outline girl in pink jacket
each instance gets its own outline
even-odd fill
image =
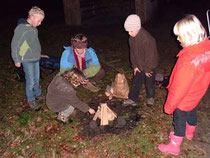
[[[165,113],[169,114],[173,114],[173,124],[175,128],[174,132],[171,132],[169,137],[170,139],[170,143],[165,145],[166,144],[160,144],[158,147],[160,151],[176,155],[179,155],[180,151],[180,147],[182,143],[184,135],[187,139],[192,140],[194,131],[196,127],[197,121],[197,106],[199,102],[205,93],[209,86],[210,82],[210,42],[207,36],[206,32],[204,28],[196,16],[192,15],[188,15],[176,23],[173,30],[178,40],[183,48],[177,56],[178,58],[171,75],[168,87],[168,94],[166,102],[164,108]]]

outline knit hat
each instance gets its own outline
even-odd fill
[[[125,30],[128,31],[133,31],[137,30],[141,28],[141,20],[139,16],[135,14],[132,14],[128,16],[125,21],[124,26]]]

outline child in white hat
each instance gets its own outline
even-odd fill
[[[134,70],[134,76],[132,86],[130,90],[128,99],[123,102],[124,106],[128,105],[137,106],[136,102],[138,98],[139,93],[143,83],[144,81],[146,86],[147,100],[147,106],[149,107],[153,105],[154,104],[155,88],[155,77],[157,72],[158,58],[158,54],[155,40],[151,35],[151,34],[141,27],[141,20],[139,16],[135,14],[130,14],[125,21],[124,26],[125,30],[127,31],[130,36],[129,40],[130,50],[130,59],[132,66]]]

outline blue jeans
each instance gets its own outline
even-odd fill
[[[33,101],[37,98],[36,97],[41,95],[41,90],[39,85],[40,73],[40,68],[39,61],[35,61],[37,62],[24,62],[22,63],[23,69],[25,73],[26,85],[26,92],[27,100],[28,102]]]
[[[177,108],[176,109],[173,114],[173,124],[175,129],[174,131],[174,135],[182,137],[186,136],[185,135],[186,126],[186,122],[191,126],[196,126],[197,124],[197,108],[196,106],[193,110],[186,112],[187,111],[183,111]]]
[[[155,77],[157,73],[157,69],[155,68],[151,71],[153,72],[151,77],[148,77],[146,76],[144,71],[139,72],[138,71],[134,77],[132,84],[132,86],[129,93],[129,99],[134,100],[132,101],[137,101],[139,93],[143,83],[145,82],[146,88],[147,99],[148,98],[154,98],[155,94]]]

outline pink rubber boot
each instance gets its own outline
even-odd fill
[[[196,126],[190,126],[187,122],[186,124],[186,128],[185,135],[188,140],[192,140]]]
[[[169,135],[170,143],[168,144],[159,144],[159,145],[158,147],[161,152],[168,153],[175,155],[179,155],[180,151],[180,147],[182,143],[183,139],[183,137],[176,136],[175,137],[174,132],[170,132],[170,137]]]

